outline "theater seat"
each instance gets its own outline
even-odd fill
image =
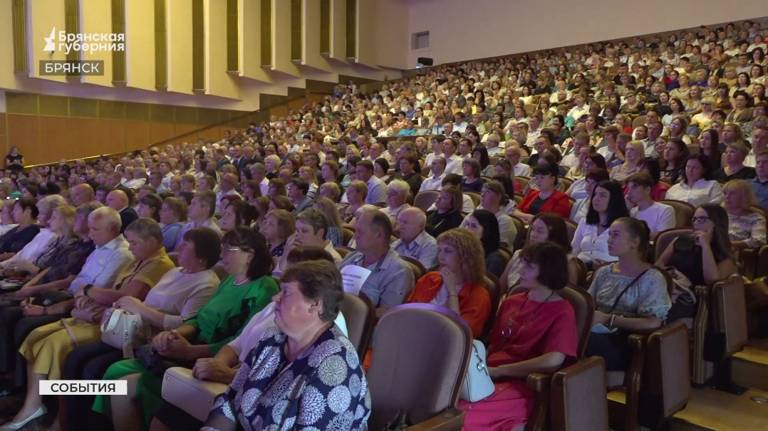
[[[414,197],[414,201],[413,205],[417,207],[426,212],[433,203],[435,203],[439,196],[439,191],[435,190],[424,190],[426,191],[421,191]]]
[[[673,228],[657,233],[654,244],[654,250],[655,256],[653,260],[656,261],[661,255],[668,246],[671,243],[680,236],[692,234],[693,230],[689,228]]]
[[[372,304],[365,294],[354,295],[346,292],[340,306],[340,310],[346,321],[348,336],[349,339],[356,348],[358,354],[362,359],[367,351],[375,322],[375,312]]]
[[[400,258],[408,264],[409,264],[414,276],[414,281],[416,281],[428,272],[428,269],[424,266],[422,262],[418,260],[408,256],[400,255]]]
[[[463,424],[463,414],[455,408],[461,384],[465,375],[471,349],[471,331],[461,317],[447,309],[429,304],[404,304],[389,309],[380,319],[374,332],[372,361],[366,376],[368,380],[373,405],[368,427],[373,431],[385,429],[389,425],[403,422],[418,429],[460,430]]]
[[[551,431],[579,431],[583,430],[598,431],[608,431],[608,416],[606,396],[605,371],[604,359],[598,357],[591,357],[582,360],[553,374],[551,386],[551,402],[550,409]]]
[[[676,227],[678,228],[687,227],[691,226],[691,219],[695,211],[695,209],[692,205],[685,202],[674,200],[662,200],[658,202],[664,204],[671,206],[674,209],[676,221]]]
[[[172,367],[165,372],[162,385],[162,395],[163,399],[178,407],[190,415],[201,421],[205,421],[216,397],[227,389],[228,385],[217,383],[199,380],[192,375],[192,370],[184,367]]]
[[[635,333],[631,337],[636,353],[627,372],[626,389],[612,391],[608,394],[611,429],[637,430],[640,425],[654,429],[660,429],[677,412],[684,408],[690,396],[690,375],[688,331],[684,323],[676,322],[652,332],[647,338]]]
[[[583,357],[591,328],[594,311],[594,304],[590,295],[584,290],[566,287],[557,293],[570,303],[574,310],[576,319],[578,339],[578,354],[579,358]],[[527,431],[534,431],[545,430],[549,428],[550,383],[552,378],[552,374],[536,373],[528,374],[526,381],[527,386],[536,392],[536,396],[532,414],[526,427]]]

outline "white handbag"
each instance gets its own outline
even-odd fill
[[[144,327],[141,316],[122,309],[108,309],[104,314],[101,325],[101,341],[123,351],[124,358],[133,358],[134,355],[133,348],[144,341]]]
[[[490,377],[486,363],[486,350],[484,344],[478,340],[473,340],[472,352],[470,358],[468,369],[462,385],[460,398],[466,401],[475,402],[483,399],[493,394],[495,389],[494,384]]]

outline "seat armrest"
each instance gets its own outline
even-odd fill
[[[695,292],[697,299],[697,308],[693,323],[692,334],[693,338],[692,347],[692,383],[699,385],[703,385],[708,378],[704,356],[704,347],[707,334],[709,327],[709,306],[711,286],[703,285],[695,286]]]
[[[526,385],[532,390],[538,393],[543,392],[549,389],[552,376],[551,374],[539,373],[532,373],[527,376],[526,381]]]
[[[526,431],[540,431],[549,429],[549,417],[550,391],[552,375],[544,373],[532,373],[527,376],[526,381],[527,386],[536,393],[533,410],[525,428]]]
[[[408,427],[407,430],[412,431],[459,431],[462,429],[464,420],[464,412],[456,408],[450,408],[426,420]]]

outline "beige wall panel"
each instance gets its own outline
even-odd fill
[[[320,55],[320,0],[302,0],[303,23],[302,30],[303,47],[302,45],[302,65],[305,65],[327,71],[333,70],[324,57]]]
[[[261,66],[261,49],[260,45],[261,41],[260,24],[260,2],[269,0],[239,0],[238,29],[239,40],[238,47],[239,68],[241,76],[265,82],[271,82],[272,80],[268,73]]]
[[[375,4],[378,0],[357,0],[358,3],[357,8],[357,37],[356,62],[368,66],[376,66],[375,47],[375,34],[373,30],[376,28],[374,23],[380,18],[375,15]]]
[[[475,0],[470,3],[464,0],[386,0],[386,4],[406,3],[409,11],[409,33],[430,31],[430,49],[410,51],[408,63],[398,67],[413,68],[417,57],[431,57],[439,64],[592,42],[674,30],[764,16],[768,15],[768,3],[764,0],[739,0],[735,2],[724,2],[720,0],[676,1],[661,0],[627,1],[584,0],[578,1],[544,0]]]
[[[204,0],[205,40],[205,84],[206,94],[230,98],[239,98],[238,88],[233,77],[227,73],[227,9],[226,0]]]
[[[92,33],[112,33],[112,20],[111,1],[101,0],[79,0],[80,31],[85,34]],[[99,75],[84,75],[81,79],[82,82],[91,84],[112,87],[112,52],[108,50],[89,51],[81,52],[81,60],[93,61],[98,60],[103,61],[104,67],[103,74]]]
[[[12,9],[12,0],[0,0],[0,60],[0,87],[12,87],[15,83],[16,78],[14,74],[13,38]]]
[[[155,91],[156,87],[155,76],[155,39],[154,22],[155,18],[154,5],[154,0],[127,0],[125,4],[126,26],[126,75],[127,85],[130,87]]]
[[[331,20],[330,51],[329,56],[337,60],[346,61],[346,0],[330,0]]]
[[[272,70],[299,77],[301,74],[297,67],[291,60],[291,12],[290,7],[292,3],[288,0],[272,0]]]
[[[168,91],[191,94],[193,85],[192,80],[192,4],[191,0],[172,0],[166,2],[166,15],[168,66]]]
[[[29,76],[54,81],[63,82],[67,79],[62,76],[39,76],[39,61],[44,60],[66,60],[66,52],[57,50],[52,52],[43,51],[46,45],[45,40],[54,28],[57,34],[65,29],[65,0],[27,0],[27,35],[32,40],[27,41],[30,54]],[[8,63],[13,64],[9,57]],[[10,15],[10,6],[8,11]]]

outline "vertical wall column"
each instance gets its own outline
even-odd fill
[[[193,87],[192,73],[193,65],[192,44],[190,38],[192,34],[192,6],[193,0],[166,0],[166,6],[167,60],[167,87],[168,91],[191,94]]]

